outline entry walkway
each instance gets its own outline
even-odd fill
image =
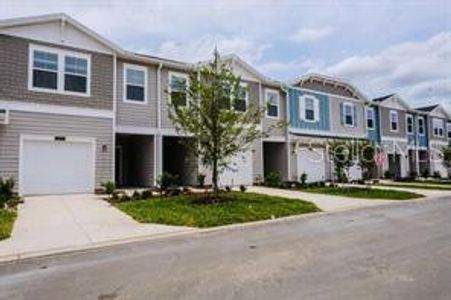
[[[112,244],[145,237],[196,230],[191,228],[175,226],[170,226],[155,224],[140,224],[105,201],[98,195],[53,195],[51,196],[27,197],[24,204],[20,205],[18,215],[11,238],[0,242],[0,261],[12,259],[12,256],[16,258],[39,255],[56,252],[81,249]]]

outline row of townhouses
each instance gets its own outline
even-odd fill
[[[50,15],[5,20],[0,23],[0,177],[14,177],[20,194],[36,194],[78,192],[92,192],[105,181],[114,180],[118,186],[139,187],[154,185],[158,176],[164,172],[178,174],[184,184],[195,184],[198,172],[206,172],[195,156],[178,141],[188,137],[179,135],[168,117],[168,104],[175,93],[182,93],[189,82],[189,74],[195,70],[196,65],[130,52],[114,44],[63,13]],[[451,135],[451,118],[440,105],[414,109],[396,94],[371,100],[350,83],[341,79],[315,74],[307,75],[287,84],[269,79],[238,57],[232,55],[225,58],[242,80],[242,97],[236,108],[244,110],[253,102],[268,107],[262,126],[266,127],[285,119],[288,126],[271,131],[270,136],[254,143],[251,150],[233,159],[232,169],[222,172],[220,179],[222,185],[249,185],[271,172],[278,172],[286,180],[298,180],[301,174],[306,173],[309,181],[329,180],[333,175],[331,164],[325,152],[326,146],[333,139],[368,139],[381,146],[385,158],[382,171],[390,170],[400,178],[414,172],[439,172],[441,176],[447,176],[447,171],[440,162],[440,151],[430,151],[447,145]],[[353,166],[349,172],[350,179],[358,179],[363,175],[358,166]]]

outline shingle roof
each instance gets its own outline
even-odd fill
[[[385,100],[390,98],[396,94],[390,94],[388,95],[376,98],[375,98],[371,101],[377,102],[381,102],[385,101]]]
[[[433,111],[433,110],[439,106],[439,104],[434,104],[436,105],[433,105],[421,107],[416,108],[417,110],[429,112]]]

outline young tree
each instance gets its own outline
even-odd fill
[[[186,89],[186,93],[180,93],[179,97],[187,97],[187,105],[178,105],[186,101],[179,101],[172,99],[169,112],[169,116],[175,126],[177,131],[192,137],[191,141],[188,145],[200,159],[212,172],[212,182],[216,199],[219,193],[218,182],[219,174],[228,167],[230,158],[248,150],[254,141],[263,136],[267,136],[272,127],[265,130],[261,128],[261,122],[265,109],[253,104],[243,108],[242,98],[243,88],[240,84],[240,77],[233,74],[231,66],[221,60],[219,53],[215,50],[213,60],[190,77],[190,82]]]
[[[377,150],[376,146],[372,142],[365,140],[358,143],[358,163],[364,172],[363,173],[365,179],[373,178],[377,171],[377,165],[376,160]]]
[[[333,141],[328,145],[330,158],[333,162],[335,174],[339,182],[347,182],[347,174],[350,167],[354,164],[353,155],[353,143],[350,141]]]

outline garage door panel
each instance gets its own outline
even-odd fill
[[[253,178],[252,173],[252,154],[249,150],[248,152],[236,155],[230,159],[229,164],[230,169],[225,169],[219,176],[219,185],[222,186],[252,185]]]
[[[64,142],[44,140],[24,140],[21,159],[21,176],[20,189],[23,194],[46,194],[69,193],[77,193],[92,192],[94,185],[94,159],[93,144],[86,142]]]
[[[298,180],[302,174],[305,173],[307,174],[307,182],[311,182],[326,181],[326,168],[324,152],[324,148],[314,148],[310,149],[305,147],[298,150],[297,156]]]

